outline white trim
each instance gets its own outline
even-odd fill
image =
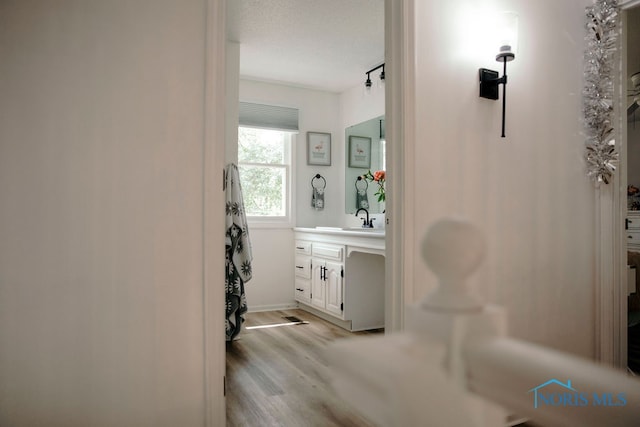
[[[224,210],[219,208],[224,202],[222,174],[224,170],[226,104],[225,91],[226,61],[226,21],[226,0],[206,0],[206,35],[204,56],[205,60],[204,75],[205,89],[203,110],[204,118],[203,141],[203,287],[203,332],[204,394],[205,426],[210,427],[226,425],[226,408],[224,394],[225,356],[226,349],[224,333],[224,318],[219,314],[225,300],[224,289],[220,284],[220,276],[224,269]]]
[[[291,303],[279,304],[264,305],[256,306],[250,306],[248,310],[249,313],[272,311],[287,310],[300,308],[296,302],[289,302]]]
[[[385,0],[385,42],[387,75],[386,88],[386,137],[394,143],[389,145],[387,153],[388,172],[387,177],[388,193],[386,218],[387,222],[385,278],[386,285],[385,300],[385,331],[390,332],[402,330],[404,323],[405,292],[412,292],[414,255],[412,250],[413,236],[411,229],[413,222],[413,198],[404,196],[414,192],[414,170],[412,161],[414,134],[414,52],[413,45],[414,39],[413,10],[414,4],[412,0]]]
[[[620,48],[620,82],[618,95],[621,102],[614,104],[619,130],[619,150],[620,162],[619,166],[620,176],[617,192],[617,200],[613,201],[618,208],[616,212],[617,227],[620,240],[616,246],[619,251],[617,259],[617,279],[618,286],[613,300],[618,303],[614,308],[614,313],[619,326],[617,335],[619,340],[617,346],[619,352],[616,366],[626,370],[628,363],[628,299],[628,283],[627,266],[628,262],[627,249],[627,240],[625,228],[627,213],[627,158],[627,118],[626,109],[627,79],[622,77],[622,70],[627,70],[627,51],[626,47],[627,31],[627,14],[626,9],[622,11],[620,21],[622,25]],[[640,0],[631,3],[635,5],[640,5]]]
[[[352,326],[352,320],[343,320],[330,314],[324,312],[319,310],[312,306],[301,302],[299,304],[299,308],[320,318],[326,321],[349,331],[353,331]]]
[[[595,188],[596,210],[596,259],[597,259],[595,276],[596,282],[595,293],[596,321],[596,332],[595,336],[596,356],[599,361],[608,364],[614,364],[614,316],[613,310],[614,306],[613,295],[615,270],[614,266],[613,219],[614,215],[613,196],[613,187],[617,182],[617,176],[613,176],[610,185],[601,185]]]
[[[620,160],[616,171],[609,185],[602,184],[595,189],[596,227],[595,233],[596,241],[595,301],[595,356],[601,362],[624,370],[627,364],[627,308],[626,243],[624,229],[624,221],[627,213],[626,198],[627,173],[626,158],[626,105],[626,79],[622,77],[626,72],[626,15],[624,11],[640,4],[640,0],[634,0],[619,4],[623,11],[621,19],[622,31],[617,45],[619,53],[615,60],[614,68],[616,72],[614,84],[616,89],[615,96],[617,100],[614,104],[615,129]]]

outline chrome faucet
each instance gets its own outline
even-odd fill
[[[364,211],[366,215],[366,218],[360,218],[363,219],[363,223],[362,228],[373,228],[373,220],[376,218],[369,218],[369,214],[368,210],[364,208],[361,208],[356,211],[355,216],[359,216],[357,215],[361,212],[359,211]]]

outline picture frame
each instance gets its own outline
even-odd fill
[[[331,166],[331,134],[322,132],[307,132],[307,164],[310,165]]]
[[[349,167],[360,168],[371,168],[371,138],[351,135],[349,138],[349,157],[348,161]]]

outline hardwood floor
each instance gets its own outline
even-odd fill
[[[285,310],[271,312],[249,313],[246,318],[245,327],[237,340],[227,344],[226,370],[227,406],[227,426],[234,427],[246,426],[339,427],[367,427],[372,425],[348,408],[334,393],[327,381],[326,373],[329,368],[323,354],[327,344],[337,339],[343,339],[357,335],[380,332],[380,331],[352,333],[302,310]],[[294,316],[307,323],[250,329],[255,326],[276,325],[289,322],[284,316]]]

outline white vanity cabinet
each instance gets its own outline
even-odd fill
[[[384,326],[384,232],[376,233],[361,231],[343,232],[301,228],[296,228],[295,249],[295,299],[301,308],[311,312],[346,329],[354,331],[380,328]]]
[[[325,244],[302,240],[296,240],[295,277],[295,300],[301,303],[308,304],[314,307],[342,318],[343,306],[343,288],[344,268],[343,259],[346,247],[339,245]]]

